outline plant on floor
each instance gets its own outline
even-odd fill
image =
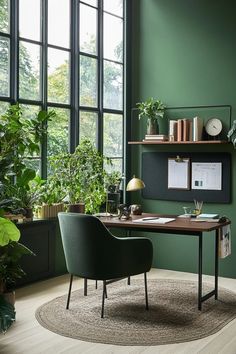
[[[25,273],[21,267],[19,261],[23,255],[33,255],[33,252],[26,247],[22,244],[18,242],[20,238],[20,231],[13,222],[7,219],[0,217],[0,331],[5,332],[15,319],[14,300],[14,295],[13,288],[15,281],[25,275]]]

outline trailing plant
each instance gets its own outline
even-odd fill
[[[155,121],[159,119],[157,118],[163,118],[164,114],[165,106],[162,101],[158,100],[155,100],[152,96],[150,99],[149,97],[146,101],[140,102],[136,104],[138,108],[139,112],[139,119],[144,118],[151,119],[149,120]]]
[[[234,120],[232,126],[227,135],[229,141],[233,143],[234,148],[236,148],[236,120]]]

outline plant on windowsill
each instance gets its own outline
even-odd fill
[[[98,152],[94,145],[88,140],[82,140],[73,153],[58,154],[60,155],[50,157],[49,162],[51,170],[51,174],[50,179],[58,189],[64,196],[64,200],[68,203],[68,211],[74,211],[90,213],[94,213],[98,212],[101,205],[105,202],[106,194],[104,180],[107,173],[103,167],[104,162],[108,162],[108,159]]]
[[[23,210],[23,214],[27,214],[33,203],[32,196],[29,185],[30,181],[35,177],[35,171],[31,168],[27,167],[25,158],[31,158],[40,153],[40,144],[47,133],[46,130],[46,124],[55,114],[54,110],[50,112],[42,111],[31,117],[25,117],[19,104],[16,104],[9,107],[5,114],[0,117],[0,135],[1,139],[0,146],[0,202],[2,208],[13,212],[13,215],[19,209]]]
[[[147,101],[140,102],[136,104],[138,108],[139,112],[139,119],[143,118],[147,119],[147,134],[150,135],[158,134],[159,132],[159,127],[158,122],[159,118],[163,118],[164,114],[165,106],[162,101],[158,100],[156,100],[152,97],[145,100]]]

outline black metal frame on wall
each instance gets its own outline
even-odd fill
[[[122,62],[118,62],[123,68],[123,106],[121,110],[104,108],[103,97],[103,85],[104,81],[103,72],[104,59],[103,54],[103,19],[104,13],[103,4],[103,0],[98,0],[97,7],[91,5],[85,1],[73,0],[69,0],[70,4],[70,47],[68,48],[50,44],[48,42],[48,0],[40,0],[41,8],[41,31],[40,40],[35,40],[19,37],[19,10],[20,0],[9,0],[10,6],[10,33],[0,32],[0,36],[4,38],[8,38],[10,42],[10,57],[9,96],[0,96],[0,102],[17,103],[38,106],[43,109],[47,110],[50,108],[61,108],[70,110],[69,134],[68,149],[71,153],[79,143],[79,129],[80,111],[87,112],[93,112],[97,114],[97,129],[96,144],[99,151],[103,152],[103,117],[106,113],[123,115],[123,152],[122,156],[112,156],[114,160],[118,159],[122,160],[123,172],[125,173],[126,168],[124,160],[126,141],[126,129],[127,101],[129,101],[129,89],[127,89],[128,82],[126,45],[129,34],[127,32],[127,20],[129,9],[128,1],[123,0],[123,16],[111,15],[121,18],[123,22],[123,55]],[[37,100],[26,99],[19,96],[19,44],[21,40],[26,43],[37,44],[40,48],[40,98]],[[70,98],[68,103],[58,103],[48,101],[48,90],[47,83],[48,75],[47,71],[48,59],[48,50],[49,48],[62,50],[69,53],[70,61]],[[81,55],[96,59],[98,68],[97,77],[97,107],[82,106],[79,101],[80,97],[80,79],[79,64]],[[97,54],[95,55],[80,51],[79,44],[79,26],[80,4],[97,9]],[[42,143],[41,156],[41,175],[45,178],[47,174],[47,140]]]

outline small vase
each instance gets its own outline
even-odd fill
[[[154,135],[159,133],[159,129],[157,120],[156,119],[152,120],[154,119],[148,119],[147,122],[147,135]]]

